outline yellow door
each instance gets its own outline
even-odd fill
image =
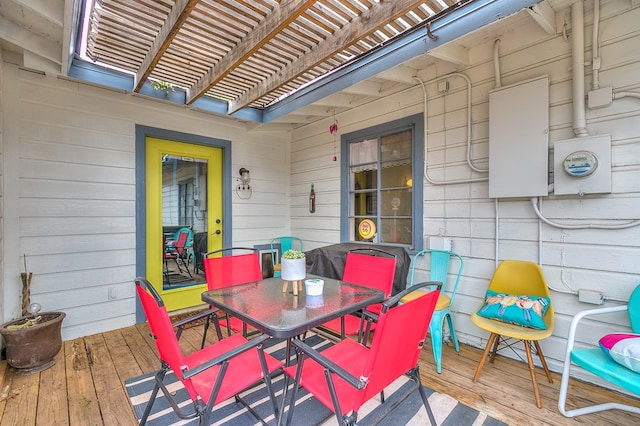
[[[222,248],[222,148],[180,142],[150,137],[146,137],[146,265],[147,277],[159,292],[169,311],[202,305],[200,295],[207,288],[201,261],[201,253]]]

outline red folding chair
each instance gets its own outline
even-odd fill
[[[374,248],[352,249],[347,253],[342,281],[374,288],[381,290],[385,293],[385,297],[389,297],[392,291],[396,267],[396,259],[393,254]],[[350,314],[324,323],[321,327],[327,330],[333,335],[338,336],[343,339],[348,335],[358,335],[360,340],[366,337],[367,333],[365,330],[363,338],[363,319],[361,315]],[[381,303],[365,308],[369,312],[379,315],[381,308]],[[375,328],[375,322],[369,322],[370,329]]]
[[[429,282],[415,285],[388,299],[383,304],[370,348],[352,339],[345,339],[319,353],[298,339],[293,341],[299,355],[297,365],[283,368],[286,374],[285,393],[287,393],[290,377],[295,381],[291,391],[287,424],[291,423],[295,407],[296,393],[299,386],[303,387],[327,407],[334,412],[340,425],[351,425],[356,423],[358,411],[363,404],[382,391],[402,375],[406,374],[416,383],[432,425],[436,424],[420,379],[418,363],[419,357],[442,284],[438,282]],[[398,305],[398,301],[408,293],[433,285],[435,289],[409,302]]]
[[[166,269],[166,263],[168,260],[172,260],[175,262],[179,272],[182,273],[182,269],[181,265],[185,267],[187,274],[192,278],[191,272],[189,271],[188,264],[188,251],[186,247],[187,241],[190,233],[186,230],[179,233],[177,240],[175,240],[174,244],[169,246],[165,248],[164,254],[165,268]]]
[[[229,247],[203,254],[203,261],[208,290],[214,290],[230,286],[255,282],[262,280],[262,274],[260,266],[258,250],[253,248],[237,247]],[[247,324],[236,318],[230,317],[225,313],[223,318],[220,319],[220,325],[226,326],[228,335],[233,331],[242,332],[245,337],[249,335]],[[205,318],[202,347],[204,347],[209,324],[209,317]],[[221,338],[220,333],[217,338]]]
[[[282,362],[263,352],[262,344],[269,336],[265,336],[249,341],[238,333],[187,356],[183,355],[178,342],[184,325],[202,317],[202,313],[176,324],[172,324],[162,300],[151,284],[145,278],[136,278],[135,282],[138,295],[146,315],[150,330],[157,348],[162,367],[155,376],[155,385],[140,423],[145,424],[160,389],[177,416],[183,419],[199,418],[200,425],[209,425],[211,413],[215,405],[234,396],[242,403],[260,420],[257,414],[238,394],[244,390],[264,380],[277,418],[278,408],[273,392],[270,375],[282,366]],[[193,404],[192,410],[185,412],[186,406],[179,406],[172,394],[165,385],[163,380],[169,370],[172,370],[184,386]]]

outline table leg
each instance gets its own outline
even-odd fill
[[[296,281],[291,281],[292,285],[293,295],[298,297],[298,293],[302,291],[302,280],[294,280]],[[283,283],[282,292],[285,293],[288,289],[288,287],[289,281],[284,280]]]

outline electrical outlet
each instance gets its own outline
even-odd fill
[[[599,305],[603,304],[604,300],[604,295],[602,292],[595,290],[580,289],[578,292],[579,300],[580,302],[594,304]]]

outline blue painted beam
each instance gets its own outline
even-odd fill
[[[130,93],[133,91],[134,75],[101,66],[75,57],[73,61],[68,73],[69,77],[117,90],[121,90],[126,93]],[[146,82],[138,93],[146,96],[158,98],[181,105],[186,105],[186,91],[177,88],[167,91],[154,89],[150,83]],[[210,97],[202,97],[191,105],[194,109],[198,109],[206,112],[218,114],[222,116],[227,116],[228,106],[227,102]],[[236,113],[234,117],[245,120],[261,123],[263,111],[255,108],[248,107]]]

